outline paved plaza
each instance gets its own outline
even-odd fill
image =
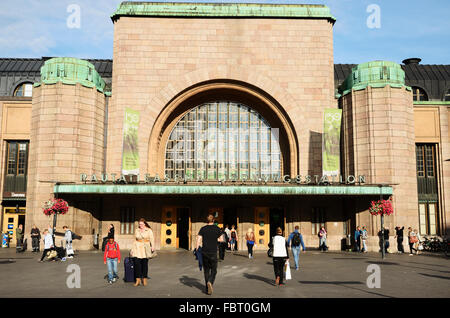
[[[292,279],[283,287],[273,287],[274,277],[272,262],[264,253],[257,253],[252,261],[242,252],[234,254],[228,252],[224,261],[219,263],[213,297],[228,298],[236,297],[311,298],[326,297],[351,298],[416,297],[435,298],[450,297],[450,258],[421,255],[416,256],[389,254],[383,262],[379,253],[360,254],[348,252],[328,252],[308,251],[301,254],[301,267],[299,271],[292,270]],[[122,280],[124,270],[123,263],[119,264],[119,274],[121,279],[112,285],[108,285],[104,278],[106,271],[101,252],[87,251],[78,253],[76,258],[62,262],[50,262],[38,263],[39,255],[28,252],[21,254],[16,254],[13,249],[0,249],[0,297],[129,297],[194,298],[211,297],[204,294],[203,274],[190,251],[160,251],[157,258],[151,260],[149,268],[149,285],[136,287]],[[381,272],[381,288],[368,288],[366,282],[371,272],[366,271],[370,264],[379,265]],[[81,273],[80,288],[67,288],[67,281],[72,273],[68,266],[72,264],[78,264]],[[127,255],[128,251],[122,251],[122,255]]]

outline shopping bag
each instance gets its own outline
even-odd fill
[[[421,244],[418,245],[418,250],[421,250],[419,251],[423,250],[423,245]]]
[[[285,267],[285,279],[287,280],[291,280],[292,276],[291,278],[291,272],[290,267],[289,260],[286,260]]]

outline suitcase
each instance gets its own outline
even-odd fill
[[[124,261],[124,281],[127,282],[135,282],[134,271],[134,262],[133,258],[127,257],[126,257]]]

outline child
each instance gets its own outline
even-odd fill
[[[74,254],[73,248],[72,245],[72,233],[68,227],[69,226],[63,226],[63,230],[65,231],[66,249],[67,258],[73,258]]]
[[[114,238],[110,237],[108,240],[108,242],[105,247],[104,260],[104,264],[107,264],[108,272],[108,283],[111,284],[117,280],[118,276],[118,263],[120,263],[120,251],[118,243],[114,241]]]

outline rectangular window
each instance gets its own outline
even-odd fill
[[[135,208],[133,207],[121,207],[120,212],[121,210],[121,219],[120,234],[126,234],[124,235],[134,234],[135,212]]]
[[[25,175],[27,172],[28,147],[29,142],[25,141],[21,142],[15,141],[9,141],[7,147],[8,152],[7,155],[7,174],[16,176],[17,175]]]
[[[325,208],[320,208],[316,207],[312,209],[312,235],[318,235],[319,231],[320,231],[321,227],[325,227]]]

